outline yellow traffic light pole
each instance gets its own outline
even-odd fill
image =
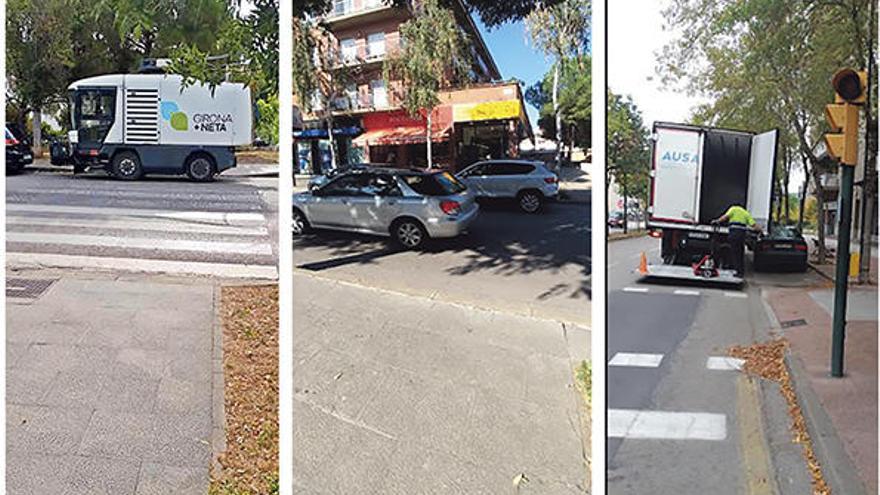
[[[833,313],[831,371],[832,377],[842,377],[844,373],[844,350],[849,260],[854,168],[858,158],[858,137],[860,105],[864,104],[866,95],[866,73],[843,68],[835,73],[832,82],[836,95],[835,103],[826,105],[825,115],[832,132],[825,135],[825,142],[828,153],[840,163],[841,184],[839,209],[838,240]]]

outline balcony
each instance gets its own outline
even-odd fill
[[[840,185],[839,182],[839,177],[837,173],[827,173],[821,176],[821,183],[824,189],[829,190],[839,190]]]
[[[387,18],[390,14],[396,12],[404,15],[404,17],[411,15],[410,9],[397,9],[392,6],[390,1],[384,0],[334,0],[332,10],[324,17],[324,21],[331,30]]]

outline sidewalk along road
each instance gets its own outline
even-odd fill
[[[134,183],[108,179],[98,172],[78,177],[36,172],[7,178],[7,266],[13,269],[43,267],[83,269],[122,272],[142,272],[256,279],[277,279],[277,179],[225,178],[210,184],[193,183],[181,178],[149,178]]]
[[[804,289],[786,288],[774,288],[767,291],[766,298],[782,327],[782,331],[790,344],[791,369],[802,404],[809,400],[813,404],[805,404],[803,409],[817,447],[817,454],[832,488],[837,493],[857,494],[864,493],[876,494],[878,490],[877,398],[878,392],[877,316],[878,312],[876,287],[853,287],[848,291],[844,378],[830,378],[831,336],[830,332],[833,312],[833,288]]]
[[[430,299],[390,293],[295,272],[293,361],[294,365],[294,493],[372,494],[379,493],[511,493],[515,479],[523,475],[528,481],[520,481],[519,494],[587,494],[586,432],[582,431],[574,379],[574,364],[589,356],[589,330],[564,328],[560,324],[492,311],[477,310]]]
[[[145,279],[116,280],[110,277],[50,276],[44,272],[20,275],[6,283],[13,290],[7,293],[7,399],[6,490],[11,495],[42,493],[131,495],[147,493],[206,494],[216,430],[222,433],[223,387],[213,379],[212,364],[220,351],[219,328],[215,327],[215,287],[206,284],[149,282]]]
[[[607,315],[608,493],[613,494],[648,493],[666,494],[693,493],[731,494],[756,493],[802,493],[810,487],[806,468],[792,444],[787,430],[788,418],[784,404],[771,394],[773,387],[748,379],[739,370],[740,363],[725,356],[732,345],[746,345],[768,339],[771,325],[759,293],[763,284],[784,284],[799,285],[813,283],[815,274],[746,274],[749,282],[743,289],[710,287],[698,284],[644,283],[634,272],[644,251],[650,259],[658,259],[659,240],[647,236],[608,243],[608,311]]]
[[[294,268],[316,276],[432,298],[442,301],[590,326],[590,205],[560,203],[547,205],[545,212],[535,215],[526,215],[504,205],[489,205],[484,207],[465,235],[457,238],[435,240],[423,251],[402,251],[388,238],[320,231],[294,239]]]

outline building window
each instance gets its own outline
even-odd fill
[[[346,97],[348,101],[348,109],[356,109],[360,107],[360,104],[358,96],[358,89],[356,83],[352,83],[347,85],[345,89]]]
[[[322,97],[320,90],[316,90],[312,93],[311,102],[312,110],[319,111],[323,110],[323,106]]]
[[[388,107],[388,102],[385,84],[384,80],[375,80],[370,83],[372,102],[372,106],[375,108],[384,108]]]
[[[334,0],[334,9],[333,11],[335,15],[343,15],[347,13],[352,11],[352,0]]]
[[[378,7],[382,4],[382,0],[365,0],[366,7],[369,8],[374,8]]]
[[[356,40],[353,38],[348,38],[340,41],[340,45],[342,62],[347,63],[353,62],[357,60],[357,49]]]
[[[379,33],[375,33],[368,35],[367,42],[367,52],[368,58],[376,58],[384,56],[386,52],[385,39],[385,35],[384,31]]]

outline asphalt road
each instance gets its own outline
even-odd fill
[[[390,239],[326,231],[321,231],[294,240],[294,267],[316,276],[477,307],[590,326],[590,205],[581,203],[550,204],[542,214],[526,215],[505,204],[485,205],[466,235],[452,239],[435,240],[425,250],[403,251],[396,248]]]
[[[607,445],[608,489],[610,494],[650,493],[665,494],[697,493],[730,494],[746,493],[755,475],[754,464],[763,462],[753,453],[762,446],[751,435],[763,416],[763,424],[784,424],[785,412],[751,409],[743,375],[735,369],[719,369],[709,358],[725,357],[731,345],[746,345],[767,339],[770,326],[761,297],[761,288],[770,285],[797,285],[816,282],[811,274],[755,274],[747,269],[747,284],[742,288],[708,287],[703,284],[644,282],[634,272],[644,251],[650,260],[657,261],[659,240],[646,237],[611,242],[608,246],[607,391],[609,437]],[[765,437],[776,433],[761,431]]]
[[[257,278],[276,278],[277,271],[277,178],[219,177],[215,183],[194,183],[183,177],[151,177],[135,182],[113,180],[100,171],[75,177],[69,173],[38,170],[7,178],[7,248],[9,266],[83,268]]]

